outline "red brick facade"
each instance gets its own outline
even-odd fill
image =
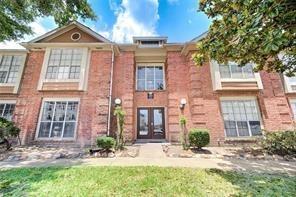
[[[132,141],[137,140],[137,108],[142,107],[163,107],[165,112],[165,140],[172,142],[180,141],[181,131],[178,120],[182,114],[187,118],[187,130],[194,127],[210,129],[211,145],[216,145],[225,141],[223,118],[221,114],[220,97],[245,97],[252,96],[256,98],[258,104],[264,129],[270,131],[288,129],[293,128],[293,117],[291,108],[289,104],[289,98],[294,98],[293,94],[285,94],[283,83],[279,74],[260,72],[263,89],[255,91],[242,90],[228,91],[214,91],[210,66],[209,62],[201,67],[196,67],[191,59],[192,51],[186,54],[180,49],[166,51],[164,66],[165,80],[165,91],[154,91],[154,99],[147,99],[147,91],[136,91],[136,49],[127,50],[118,45],[109,43],[108,47],[112,45],[117,49],[114,59],[112,97],[110,135],[116,130],[115,119],[113,115],[114,99],[119,97],[122,101],[122,106],[126,114],[124,131],[127,140]],[[0,100],[9,98],[17,100],[14,114],[14,120],[21,129],[22,142],[26,144],[40,142],[36,137],[38,121],[43,98],[79,98],[79,116],[75,139],[70,142],[82,146],[93,145],[97,136],[106,135],[108,127],[110,80],[112,65],[112,49],[94,49],[93,45],[89,49],[90,58],[86,72],[86,90],[74,90],[69,91],[53,90],[41,91],[37,89],[45,56],[45,47],[38,49],[29,49],[18,94],[14,95],[1,94]],[[184,110],[180,110],[179,105],[182,98],[187,100]],[[50,140],[45,143],[56,143]],[[59,143],[68,143],[63,141]]]

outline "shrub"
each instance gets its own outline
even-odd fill
[[[115,142],[114,138],[110,137],[102,136],[104,137],[98,137],[96,141],[97,142],[97,146],[100,148],[101,148],[106,151],[110,151],[110,149],[114,148]]]
[[[262,147],[270,154],[287,155],[296,155],[296,131],[279,131],[277,132],[266,132],[264,138],[262,142]]]
[[[0,117],[0,149],[6,149],[6,150],[10,149],[11,145],[11,144],[9,141],[10,137],[11,138],[19,137],[20,129],[16,126],[15,126],[14,122],[8,120],[4,118]],[[20,140],[19,141],[20,143]]]
[[[189,139],[190,145],[196,148],[200,149],[205,146],[209,144],[210,140],[210,136],[208,130],[206,129],[202,129],[194,128],[190,130],[189,135]]]

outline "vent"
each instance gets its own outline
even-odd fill
[[[81,38],[81,34],[78,32],[76,32],[72,34],[71,37],[71,38],[73,41],[77,41]]]

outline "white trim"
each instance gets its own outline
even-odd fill
[[[257,96],[248,96],[242,97],[236,96],[238,97],[220,97],[220,111],[223,122],[223,125],[225,138],[234,138],[238,139],[243,137],[244,138],[256,137],[258,136],[253,136],[250,129],[249,121],[247,121],[248,123],[248,128],[249,136],[239,136],[239,135],[236,137],[227,137],[225,128],[224,124],[224,120],[222,108],[222,101],[255,101],[256,108],[258,116],[258,117],[260,124],[261,131],[264,130],[263,120],[262,118],[260,109],[258,101],[256,97]]]
[[[12,100],[4,100],[0,99],[0,104],[16,104],[16,100],[10,99]]]
[[[296,92],[296,90],[294,90],[293,91],[292,86],[296,86],[296,82],[290,82],[290,79],[288,78],[291,78],[286,76],[286,75],[282,75],[284,76],[284,82],[285,90],[287,93],[291,93]]]
[[[239,83],[248,82],[256,82],[257,84],[258,89],[263,89],[263,86],[262,81],[260,75],[260,73],[256,72],[254,72],[254,77],[250,78],[223,78],[221,77],[219,65],[217,61],[213,60],[211,60],[210,63],[210,68],[212,80],[213,87],[214,91],[219,90],[223,90],[222,86],[222,82],[235,82]],[[253,66],[254,68],[254,63]],[[242,89],[243,91],[243,88]]]
[[[78,32],[75,32],[71,34],[71,40],[76,41],[80,40],[81,36],[82,35]],[[78,35],[78,38],[74,39],[73,37],[75,33],[76,34]]]
[[[293,99],[289,99],[290,106],[292,111],[293,119],[294,121],[296,118],[296,100],[294,97]],[[293,106],[294,104],[295,106],[294,108]],[[294,109],[295,108],[295,111]]]
[[[41,108],[39,109],[39,113],[38,122],[35,134],[35,140],[38,141],[71,141],[76,140],[77,136],[77,130],[79,121],[80,105],[80,98],[67,98],[65,97],[61,98],[55,97],[57,98],[43,98],[42,101]],[[41,120],[43,113],[44,103],[46,102],[50,102],[50,101],[54,102],[67,101],[67,106],[68,104],[68,102],[78,102],[78,106],[77,111],[74,132],[74,136],[70,138],[64,138],[63,139],[62,134],[60,138],[54,138],[46,137],[48,138],[42,137],[38,137],[40,128]],[[53,113],[55,112],[55,108],[53,112]],[[54,114],[52,115],[54,116]],[[65,120],[64,121],[65,123]]]
[[[2,57],[8,55],[15,57],[13,56],[20,56],[21,60],[18,71],[17,76],[14,83],[0,83],[0,86],[5,86],[5,87],[9,86],[13,86],[13,94],[17,94],[19,89],[20,84],[23,72],[25,65],[27,55],[26,51],[0,51],[0,63],[1,65]],[[9,74],[9,72],[7,75],[8,78]]]
[[[88,73],[85,73],[88,71],[89,57],[90,50],[86,47],[82,47],[76,46],[78,47],[47,47],[45,53],[43,62],[40,76],[38,84],[38,88],[37,88],[39,91],[43,89],[43,83],[46,82],[78,82],[79,84],[79,86],[77,90],[86,90],[85,84],[86,82],[85,78]],[[82,49],[82,56],[80,68],[80,75],[78,79],[46,79],[46,74],[50,57],[51,51],[54,49]]]
[[[136,64],[136,77],[135,90],[138,91],[150,92],[159,91],[165,91],[166,89],[166,81],[165,68],[165,64],[163,63],[140,63],[140,62]],[[146,72],[145,75],[145,89],[143,90],[138,90],[138,86],[137,88],[138,82],[138,67],[147,67],[145,66],[150,67],[148,66],[153,67],[162,67],[163,69],[163,89],[161,90],[153,89],[155,90],[146,90]],[[155,69],[154,71],[154,78],[155,76]],[[154,80],[155,82],[155,77]]]

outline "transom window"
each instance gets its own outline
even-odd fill
[[[78,105],[78,101],[45,101],[43,105],[39,127],[39,132],[38,137],[41,138],[73,138],[75,132],[77,121]]]
[[[64,48],[66,49],[52,49],[50,54],[46,75],[46,79],[79,79],[80,75],[80,70],[82,62],[82,53],[83,53],[82,49]]]
[[[13,113],[15,108],[15,104],[9,103],[0,103],[0,117],[4,118],[11,121],[12,119]]]
[[[252,136],[256,136],[261,135],[261,128],[259,114],[257,108],[256,101],[254,100],[223,100],[225,101],[221,101],[222,112],[224,120],[224,125],[227,138],[228,137],[237,137]]]
[[[5,55],[1,57],[0,58],[0,83],[15,83],[18,76],[18,73],[21,66],[22,60],[22,56],[18,55]]]
[[[164,90],[164,77],[163,66],[138,66],[137,69],[137,90],[143,91],[156,90]]]
[[[219,67],[221,78],[230,78],[235,79],[250,78],[254,78],[254,75],[253,68],[252,64],[248,64],[242,67],[237,64],[233,63],[229,63],[228,65],[219,65]]]

